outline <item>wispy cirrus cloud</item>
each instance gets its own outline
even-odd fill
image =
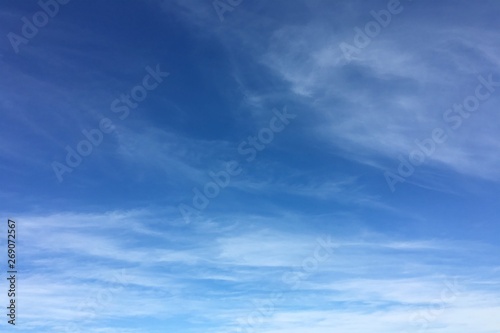
[[[486,312],[496,310],[494,272],[482,267],[472,275],[470,269],[459,269],[452,265],[454,258],[464,257],[462,244],[451,241],[394,239],[372,235],[356,235],[357,239],[348,239],[312,230],[299,234],[291,233],[265,219],[253,219],[208,241],[195,227],[185,230],[159,222],[169,217],[145,211],[116,211],[97,214],[67,213],[42,216],[23,216],[18,219],[23,237],[23,252],[30,256],[25,265],[34,269],[26,271],[22,286],[30,293],[23,307],[28,328],[37,326],[42,318],[47,329],[61,328],[61,323],[69,324],[84,319],[92,333],[93,323],[104,322],[110,318],[163,318],[189,315],[195,320],[210,319],[217,327],[229,329],[234,323],[226,314],[243,317],[251,310],[251,300],[265,299],[272,292],[287,291],[290,287],[281,280],[284,273],[300,271],[306,257],[313,255],[319,238],[333,246],[331,259],[321,264],[282,302],[275,304],[275,313],[261,326],[264,332],[273,332],[297,323],[286,316],[303,319],[300,325],[312,325],[320,331],[336,321],[339,329],[348,330],[354,319],[365,322],[377,318],[386,329],[395,331],[407,322],[412,313],[434,303],[448,282],[461,290],[456,304],[449,304],[449,315],[438,318],[435,324],[457,327],[447,317],[478,306]],[[470,244],[468,258],[472,259],[484,251],[492,251],[483,246]],[[231,311],[219,301],[222,296],[232,305]],[[481,324],[472,318],[473,323],[487,327],[491,321]],[[40,282],[46,287],[42,291],[36,287]],[[99,301],[88,296],[101,294]],[[480,301],[486,292],[494,293]],[[52,280],[53,275],[59,277],[57,282]],[[56,263],[48,257],[58,258]],[[76,259],[80,266],[73,265]]]
[[[399,31],[390,31],[379,37],[350,64],[345,61],[338,46],[341,38],[324,33],[320,27],[311,24],[300,27],[284,27],[275,32],[275,42],[269,43],[269,51],[263,56],[263,62],[290,83],[293,92],[314,101],[315,109],[323,123],[317,127],[329,140],[342,149],[371,155],[371,159],[394,157],[401,153],[407,154],[415,148],[414,141],[424,139],[421,133],[431,133],[435,127],[445,128],[449,125],[442,115],[450,108],[474,92],[478,75],[492,75],[498,80],[496,61],[491,55],[491,41],[472,27],[457,27],[454,31],[433,29],[432,38],[423,42],[415,36],[409,40],[405,31],[413,27],[407,23],[398,26]],[[471,175],[496,178],[495,161],[491,157],[496,149],[496,136],[494,107],[498,99],[495,95],[482,106],[480,111],[464,121],[464,126],[428,160],[434,163]],[[345,79],[351,77],[351,84],[345,85]],[[287,35],[294,38],[282,38]],[[465,53],[458,50],[470,50]]]

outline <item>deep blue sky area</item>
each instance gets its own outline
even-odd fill
[[[0,330],[27,332],[149,333],[171,331],[181,332],[344,333],[368,332],[498,333],[500,304],[498,202],[500,190],[500,89],[499,2],[407,0],[343,1],[154,0],[126,1],[8,0],[0,3],[0,209],[2,220],[13,219],[18,224],[19,281],[18,312],[15,329],[4,317]],[[1,304],[10,302],[4,292]]]

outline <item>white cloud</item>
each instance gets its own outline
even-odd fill
[[[442,30],[432,25],[416,33],[428,36],[424,41],[414,36],[410,41],[407,37],[410,29],[415,32],[412,25],[393,23],[390,30],[376,37],[370,45],[360,51],[356,59],[349,63],[344,59],[338,46],[346,36],[328,32],[328,28],[314,24],[280,27],[274,34],[269,44],[268,52],[261,58],[263,63],[291,84],[293,92],[304,97],[318,114],[320,122],[315,129],[324,135],[324,139],[341,148],[353,159],[363,161],[359,156],[384,157],[393,159],[397,168],[397,154],[408,154],[416,148],[414,141],[424,139],[430,136],[434,128],[448,126],[443,120],[443,113],[455,103],[462,103],[467,96],[473,94],[478,82],[476,77],[480,74],[486,76],[494,72],[498,61],[490,37],[494,33],[490,31],[480,31],[467,27]],[[465,120],[460,129],[430,157],[431,164],[444,166],[465,174],[498,180],[500,176],[497,170],[498,129],[497,114],[493,111],[498,103],[497,93],[482,105],[480,111]],[[467,48],[468,52],[458,51]]]
[[[64,323],[84,321],[95,326],[110,317],[164,318],[188,314],[218,322],[218,327],[230,329],[236,318],[245,317],[252,309],[251,299],[265,300],[272,292],[284,291],[287,296],[275,304],[276,312],[262,328],[263,332],[299,331],[309,325],[319,332],[326,331],[327,327],[336,327],[341,331],[366,329],[368,321],[377,319],[378,324],[372,327],[374,332],[391,332],[408,325],[407,318],[413,312],[432,304],[446,285],[459,272],[458,286],[464,299],[450,306],[449,317],[441,316],[435,323],[455,328],[457,315],[474,307],[479,319],[499,307],[491,278],[467,277],[469,269],[456,271],[446,264],[446,258],[461,253],[463,244],[421,240],[389,240],[373,234],[359,234],[349,239],[332,238],[335,245],[333,256],[304,278],[298,290],[290,294],[291,288],[281,280],[284,273],[300,270],[304,259],[313,256],[318,237],[328,237],[318,232],[290,233],[278,228],[277,218],[242,218],[240,226],[223,232],[214,239],[198,233],[201,229],[185,229],[180,233],[178,228],[156,223],[163,219],[151,211],[139,211],[80,214],[70,213],[19,217],[18,222],[22,227],[23,252],[30,255],[24,264],[27,269],[20,286],[23,291],[23,315],[28,327],[36,327],[43,319],[44,325],[55,328]],[[468,251],[492,251],[481,246],[467,244]],[[495,324],[490,320],[481,323],[483,331]],[[159,238],[157,232],[171,236]],[[436,258],[443,260],[443,264],[437,263]]]

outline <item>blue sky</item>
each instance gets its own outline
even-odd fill
[[[18,221],[19,290],[17,332],[153,333],[158,332],[375,332],[498,333],[500,329],[499,242],[498,203],[500,154],[500,51],[497,1],[334,1],[316,0],[270,1],[207,0],[77,1],[3,1],[0,8],[2,42],[0,46],[0,180],[1,216]],[[5,319],[0,326],[11,330]]]

